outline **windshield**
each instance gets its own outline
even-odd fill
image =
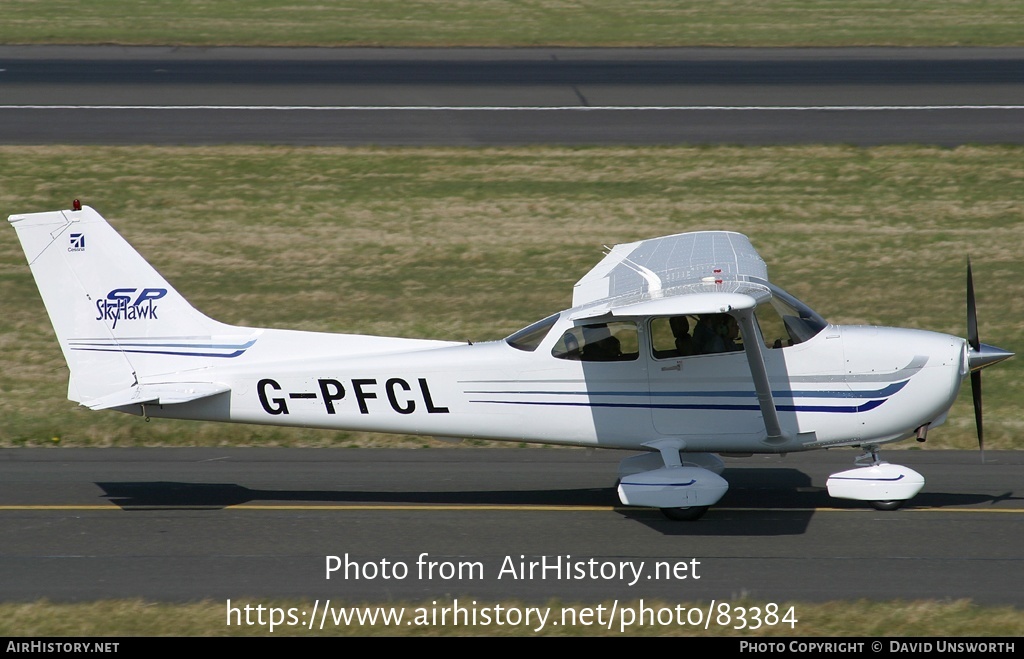
[[[771,299],[757,307],[755,314],[761,332],[767,346],[771,348],[782,348],[798,344],[808,340],[816,335],[829,324],[824,319],[805,304],[783,290],[771,284],[766,284],[773,294]]]

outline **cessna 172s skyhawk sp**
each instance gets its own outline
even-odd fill
[[[729,489],[718,454],[782,453],[843,446],[864,447],[859,467],[831,475],[826,484],[831,496],[868,501],[881,508],[894,508],[923,488],[923,477],[912,469],[878,460],[878,445],[924,434],[945,419],[966,374],[972,374],[980,436],[980,368],[1013,354],[978,342],[970,273],[968,269],[969,340],[920,330],[830,325],[811,309],[768,281],[766,265],[743,234],[720,231],[686,233],[619,245],[575,285],[571,308],[536,322],[501,341],[475,344],[239,327],[219,323],[198,312],[95,211],[76,202],[74,210],[11,216],[70,369],[68,398],[92,409],[112,409],[146,416],[496,439],[647,451],[621,461],[618,494],[623,504],[661,508],[672,519],[696,519]]]

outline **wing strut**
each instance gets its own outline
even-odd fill
[[[758,326],[753,317],[753,308],[733,311],[742,332],[744,348],[757,395],[769,441],[773,440],[778,441],[784,439],[767,372],[762,351],[764,344],[763,338]]]

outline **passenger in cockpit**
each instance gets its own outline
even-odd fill
[[[695,355],[693,338],[689,333],[689,319],[684,315],[669,318],[669,324],[675,340],[675,346],[678,357]]]

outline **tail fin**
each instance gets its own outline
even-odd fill
[[[196,310],[92,208],[81,209],[9,216],[17,232],[71,373],[68,398],[93,408],[107,408],[159,399],[155,390],[177,403],[190,398],[181,388],[159,385],[165,382],[182,383],[182,373],[201,369],[220,359],[242,355],[255,341],[253,330],[229,326],[213,320]],[[192,399],[211,394],[212,387],[202,387]]]

